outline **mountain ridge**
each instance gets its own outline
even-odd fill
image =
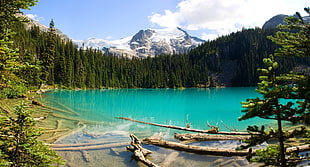
[[[262,27],[263,30],[270,29],[276,29],[278,25],[283,24],[281,25],[286,25],[285,20],[286,17],[293,16],[297,18],[296,14],[294,15],[287,15],[283,14],[279,14],[277,15],[276,15],[272,17],[267,21],[266,21]],[[303,19],[306,23],[310,22],[310,17],[308,16],[304,16]]]
[[[134,35],[124,38],[118,40],[110,41],[102,39],[90,38],[86,40],[73,40],[74,43],[78,45],[78,47],[85,49],[87,48],[92,48],[102,50],[109,54],[113,54],[118,56],[139,57],[146,57],[150,56],[153,57],[157,55],[166,54],[184,54],[189,52],[189,50],[196,47],[200,44],[204,43],[205,41],[197,37],[193,37],[189,35],[186,31],[178,27],[174,28],[158,29],[151,29],[141,30]]]

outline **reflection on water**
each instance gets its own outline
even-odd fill
[[[240,102],[253,97],[257,96],[253,88],[213,88],[211,89],[123,89],[101,90],[91,90],[73,91],[61,90],[49,93],[41,99],[47,105],[67,111],[68,112],[57,111],[53,111],[56,120],[67,119],[72,121],[72,129],[82,125],[86,125],[84,128],[56,142],[59,143],[95,143],[99,142],[112,143],[121,143],[130,141],[129,134],[132,133],[140,138],[149,137],[156,133],[163,132],[165,140],[174,140],[173,135],[175,132],[180,133],[184,132],[131,122],[115,119],[115,117],[126,117],[142,121],[180,126],[185,126],[187,115],[192,128],[201,129],[208,129],[207,122],[213,125],[217,125],[223,131],[229,131],[221,122],[233,129],[245,130],[248,125],[257,124],[258,120],[254,119],[240,122],[236,119],[242,115]],[[58,151],[67,161],[67,166],[139,166],[136,161],[131,159],[132,152],[127,152],[125,146],[121,146],[110,148],[97,150],[75,151]],[[244,158],[238,157],[224,157],[200,155],[180,152],[177,157],[170,166],[252,166],[255,164],[249,164]],[[161,148],[154,146],[144,145],[153,152],[149,158],[154,162],[160,164],[171,153],[177,151]],[[223,141],[219,142],[193,143],[217,147],[227,147],[234,148],[239,144],[239,141]]]

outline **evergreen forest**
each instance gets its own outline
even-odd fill
[[[35,89],[39,88],[41,84],[55,85],[61,88],[167,88],[196,87],[231,86],[254,86],[259,82],[257,70],[263,65],[262,59],[273,53],[278,46],[266,37],[276,33],[275,29],[263,30],[259,28],[251,29],[247,29],[224,36],[220,37],[216,40],[208,41],[196,48],[191,50],[188,54],[176,55],[159,55],[155,57],[139,58],[118,57],[113,55],[107,55],[102,51],[95,49],[89,48],[85,50],[78,48],[71,40],[63,38],[55,33],[54,21],[52,20],[48,31],[42,31],[38,26],[31,26],[18,22],[14,26],[13,31],[17,32],[13,39],[15,47],[19,48],[18,57],[19,61],[25,63],[26,67],[14,73],[21,78],[26,87]],[[277,58],[280,65],[279,73],[285,73],[297,66],[310,64],[310,58],[296,58]]]

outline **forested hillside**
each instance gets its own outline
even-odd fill
[[[133,88],[137,87],[146,88],[157,88],[198,87],[221,86],[255,86],[258,81],[257,67],[258,68],[263,66],[262,59],[273,53],[277,46],[266,37],[269,35],[273,35],[276,30],[247,29],[207,42],[193,50],[188,55],[161,55],[154,58],[134,58],[118,57],[111,55],[106,55],[101,51],[90,49],[83,50],[78,48],[69,40],[62,40],[54,31],[54,23],[52,22],[49,31],[45,32],[36,27],[25,29],[23,24],[18,23],[15,27],[17,33],[14,40],[15,44],[20,50],[19,55],[21,60],[32,66],[30,66],[18,72],[18,76],[25,80],[28,85],[38,87],[43,83],[52,84],[69,88],[105,88],[109,87],[122,88]],[[279,60],[282,73],[291,70],[296,66],[302,64],[310,65],[310,59],[292,58],[291,59]]]
[[[210,75],[214,77],[219,85],[232,86],[254,86],[259,82],[257,69],[262,68],[264,64],[262,59],[268,57],[268,55],[274,53],[274,51],[278,46],[266,37],[276,33],[276,29],[271,29],[263,30],[259,28],[254,29],[244,29],[240,32],[232,33],[229,35],[221,37],[213,41],[206,42],[206,43],[191,51],[189,55],[191,61],[205,66],[209,69]],[[302,65],[310,65],[310,58],[288,58],[278,57],[277,60],[279,63],[281,68],[276,72],[281,73],[291,71],[295,67]]]

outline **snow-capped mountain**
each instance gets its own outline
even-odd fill
[[[170,28],[168,29],[153,29],[141,30],[134,35],[118,40],[111,41],[100,39],[91,38],[86,40],[73,40],[79,47],[86,48],[91,48],[104,50],[108,53],[113,54],[120,56],[126,56],[130,57],[134,56],[141,57],[153,56],[163,54],[176,54],[187,53],[191,49],[195,47],[204,42],[205,41],[196,37],[192,37],[185,31],[180,28]]]

